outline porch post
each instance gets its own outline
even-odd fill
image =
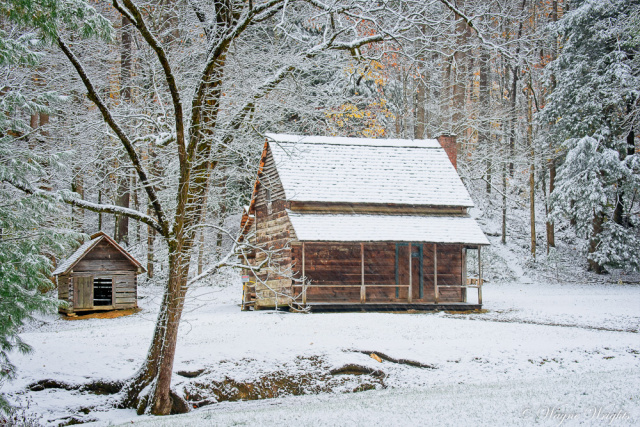
[[[412,244],[410,243],[408,244],[409,252],[409,277],[408,296],[408,303],[412,303]]]
[[[302,242],[302,304],[306,306],[307,299],[306,290],[306,285],[305,264],[305,244],[306,243]]]
[[[366,301],[366,290],[365,286],[364,253],[364,243],[360,243],[361,249],[361,284],[360,297],[360,301],[363,305]]]
[[[462,264],[461,279],[463,288],[460,289],[463,293],[463,302],[467,303],[467,292],[468,288],[466,287],[467,285],[467,272],[466,257],[467,251],[466,247],[462,244],[461,255]]]
[[[434,286],[435,304],[438,304],[439,298],[439,292],[437,280],[437,245],[435,242],[433,246],[434,260]]]
[[[478,276],[479,274],[478,281],[478,304],[481,305],[482,303],[482,286],[483,282],[482,273],[481,250],[481,246],[478,246]]]

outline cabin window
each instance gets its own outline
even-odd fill
[[[111,306],[113,303],[113,283],[111,278],[102,278],[98,277],[93,279],[94,293],[94,306]]]

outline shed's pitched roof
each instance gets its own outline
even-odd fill
[[[293,201],[391,204],[408,205],[473,207],[473,202],[444,150],[436,140],[412,140],[356,138],[267,134],[278,173],[285,191],[287,200]]]
[[[92,235],[90,240],[84,243],[68,258],[56,268],[53,274],[55,276],[68,273],[79,261],[97,245],[100,241],[105,240],[119,251],[134,265],[138,268],[142,269],[143,272],[146,271],[142,266],[143,265],[132,256],[114,240],[103,232],[99,232],[93,235]]]
[[[411,242],[489,245],[489,241],[474,220],[467,216],[435,216],[399,215],[347,214],[330,214],[300,213],[286,210],[295,231],[298,241],[359,242]]]

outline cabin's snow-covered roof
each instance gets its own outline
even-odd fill
[[[268,133],[265,135],[273,141],[282,142],[314,144],[341,145],[372,146],[395,147],[434,148],[442,148],[437,140],[433,139],[422,139],[418,140],[402,139],[381,139],[367,138],[347,137],[325,136],[308,136],[285,134],[276,134]]]
[[[356,138],[267,134],[277,170],[288,201],[361,203],[472,207],[473,202],[444,150],[436,140],[412,140]]]
[[[489,245],[487,238],[474,220],[467,216],[404,215],[348,214],[332,214],[300,213],[287,210],[288,215],[299,241],[360,242],[412,242],[464,244],[479,245]]]
[[[141,269],[141,271],[146,271],[138,261],[112,239],[103,232],[99,232],[91,236],[91,239],[82,244],[74,253],[57,267],[52,274],[54,276],[67,273],[76,264],[102,240],[105,240],[113,246],[125,256],[132,264]]]

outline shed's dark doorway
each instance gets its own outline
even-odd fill
[[[112,278],[104,278],[96,277],[93,281],[94,292],[93,305],[96,306],[109,306],[113,305],[113,283]]]

